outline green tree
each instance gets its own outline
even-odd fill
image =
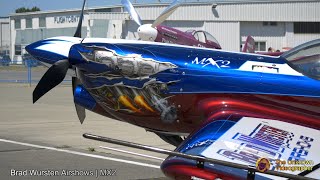
[[[14,11],[17,13],[22,13],[31,12],[40,11],[40,8],[39,8],[35,6],[30,9],[25,7],[23,7],[19,8]]]
[[[35,6],[33,8],[32,6],[31,12],[40,11],[40,8],[39,8]]]

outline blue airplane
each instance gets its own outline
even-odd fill
[[[72,88],[77,114],[82,124],[85,118],[85,109],[113,119],[123,121],[144,128],[177,147],[174,151],[152,150],[170,155],[162,164],[161,168],[166,176],[178,179],[242,179],[246,178],[273,179],[279,176],[290,178],[320,178],[319,164],[320,136],[320,40],[315,40],[299,46],[277,57],[188,46],[141,41],[99,38],[82,38],[81,32],[84,4],[84,0],[78,27],[73,37],[53,37],[30,44],[25,48],[32,56],[50,67],[40,80],[33,92],[33,103],[61,82],[68,73],[72,76]],[[292,171],[289,164],[283,165],[279,162],[305,162],[305,169]],[[118,141],[115,143],[151,150],[146,147],[132,143]],[[87,138],[106,141],[106,138],[87,134],[83,134]]]

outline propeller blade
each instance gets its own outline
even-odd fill
[[[169,17],[181,4],[182,3],[178,0],[176,0],[168,7],[167,7],[153,23],[151,27],[155,28],[155,27],[159,25]]]
[[[86,116],[85,109],[85,108],[75,103],[75,108],[79,119],[81,124],[83,123]],[[72,77],[72,90],[74,95],[75,88],[76,90],[77,85],[81,84],[80,80],[76,77]]]
[[[84,15],[84,9],[86,2],[86,0],[84,0],[83,3],[80,17],[76,32],[75,31],[74,37],[78,37],[81,38],[82,23]],[[79,119],[81,124],[82,124],[86,116],[85,109],[85,108],[75,103],[74,102],[78,118]],[[74,96],[74,92],[78,84],[82,84],[81,83],[78,78],[74,77],[72,77],[72,88],[73,94]]]
[[[128,12],[134,21],[140,26],[142,25],[142,23],[141,19],[139,15],[136,11],[133,6],[129,0],[122,0],[121,2],[126,10],[127,12],[128,10]]]
[[[47,71],[43,76],[37,85],[33,92],[33,103],[34,103],[45,94],[53,88],[62,82],[66,75],[67,71],[69,67],[69,63],[67,59],[63,59],[65,60],[60,60],[53,64]]]
[[[77,37],[81,38],[81,34],[82,24],[84,13],[84,9],[86,2],[86,0],[84,0],[83,3],[80,17],[78,25],[76,31],[74,35],[74,37]]]

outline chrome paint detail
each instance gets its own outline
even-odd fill
[[[179,67],[169,62],[163,62],[157,61],[151,58],[143,58],[141,54],[131,54],[123,55],[117,54],[114,50],[103,47],[86,47],[90,49],[93,49],[93,53],[86,54],[82,52],[79,52],[84,59],[88,61],[91,61],[106,65],[116,73],[111,73],[105,72],[109,74],[107,75],[115,76],[119,73],[119,77],[138,78],[136,77],[143,78],[148,77],[163,71],[170,69],[178,68]]]

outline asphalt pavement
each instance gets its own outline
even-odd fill
[[[14,84],[0,83],[0,175],[1,179],[45,179],[49,178],[56,179],[93,179],[97,178],[104,179],[166,179],[160,168],[161,160],[148,158],[116,152],[99,148],[99,146],[105,146],[163,158],[167,156],[158,154],[121,146],[84,139],[82,133],[89,133],[158,147],[173,150],[174,147],[166,143],[153,133],[147,132],[143,129],[132,125],[111,119],[86,111],[87,116],[82,126],[77,117],[74,107],[71,86],[67,85],[58,86],[44,96],[36,103],[32,105],[32,92],[35,86],[30,87],[26,84],[12,83]],[[47,176],[51,172],[55,172],[55,176]],[[35,176],[35,172],[42,174]],[[69,176],[64,173],[69,171]]]

